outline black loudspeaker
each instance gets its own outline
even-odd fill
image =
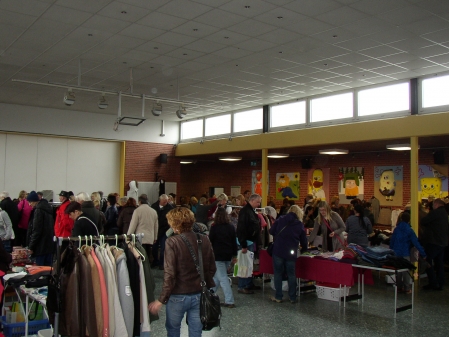
[[[160,154],[160,163],[165,164],[167,164],[168,156],[167,154]]]
[[[312,168],[312,159],[310,158],[302,158],[301,161],[301,165],[302,169],[308,169]]]
[[[434,164],[443,164],[445,163],[444,152],[443,150],[438,150],[433,153],[434,160]]]

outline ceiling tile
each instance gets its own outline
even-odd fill
[[[430,18],[419,21],[415,21],[407,25],[403,25],[402,28],[412,32],[418,35],[422,35],[428,33],[435,32],[440,30],[449,28],[449,21],[443,19],[436,16],[433,16]]]
[[[265,33],[275,30],[277,28],[273,25],[270,25],[262,22],[251,19],[248,19],[244,21],[236,24],[228,28],[229,30],[249,36],[254,37],[258,36]]]
[[[146,16],[150,11],[141,7],[138,7],[116,1],[113,1],[108,5],[98,12],[98,14],[104,16],[130,22],[135,22],[140,19]]]
[[[208,25],[195,21],[189,21],[185,23],[180,25],[173,29],[171,30],[174,32],[193,37],[198,38],[203,38],[210,35],[220,31],[220,29],[219,28]]]
[[[308,18],[303,15],[294,12],[285,8],[279,7],[269,12],[262,14],[258,16],[254,17],[254,19],[267,24],[292,30],[294,30],[289,28],[294,25],[299,21],[302,21]]]
[[[329,71],[317,71],[319,72],[315,72],[307,76],[309,77],[313,78],[311,79],[324,80],[329,79],[338,76],[336,74]]]
[[[284,29],[278,28],[276,28],[276,29],[267,33],[258,36],[259,39],[267,41],[274,43],[282,44],[301,39],[304,36]]]
[[[255,52],[259,52],[273,47],[275,46],[275,44],[270,42],[256,39],[251,39],[234,45],[238,48]]]
[[[211,7],[201,4],[193,2],[180,0],[172,0],[165,5],[157,9],[157,11],[163,13],[171,15],[185,19],[193,19],[211,10]]]
[[[120,35],[132,37],[141,39],[150,40],[151,40],[165,33],[165,31],[160,29],[154,28],[150,28],[147,26],[142,25],[138,24],[132,24],[122,30],[120,30]]]
[[[196,18],[195,17],[195,21],[203,23],[207,25],[211,25],[218,28],[225,29],[243,21],[245,21],[247,18],[224,11],[218,9],[214,9]]]
[[[370,60],[357,63],[356,64],[357,67],[368,70],[374,69],[387,66],[389,65],[388,63],[377,59],[370,59]]]
[[[108,0],[98,0],[94,1],[88,0],[79,0],[75,1],[69,0],[57,0],[55,4],[61,6],[78,10],[85,11],[83,12],[95,13],[100,10],[108,4],[111,2]]]
[[[141,19],[136,23],[143,25],[159,29],[170,30],[175,28],[187,22],[185,19],[179,18],[174,16],[156,12],[152,12]]]
[[[56,21],[70,24],[77,25],[81,24],[89,19],[93,14],[86,12],[65,7],[54,5],[53,4],[41,17],[42,20],[51,19]]]
[[[387,56],[386,57],[378,58],[381,59],[383,61],[394,64],[399,64],[413,60],[417,58],[417,57],[411,54],[405,52],[401,53]]]
[[[335,44],[344,41],[356,38],[358,35],[345,29],[340,27],[335,27],[337,28],[330,29],[320,33],[312,35],[314,36],[312,37],[331,44]]]
[[[410,38],[399,41],[389,44],[389,46],[405,51],[410,52],[412,52],[421,48],[430,46],[434,44],[434,43],[428,40],[418,37],[413,37],[415,38]]]
[[[216,8],[232,0],[191,0],[194,2],[205,4],[212,7]]]
[[[429,61],[422,59],[414,59],[416,60],[409,61],[401,64],[401,67],[403,67],[407,69],[415,71],[421,68],[425,68],[427,67],[434,66],[435,64]]]
[[[305,18],[296,20],[285,26],[285,29],[291,30],[297,33],[304,35],[309,35],[309,36],[323,32],[336,27],[332,25],[312,18]]]
[[[367,35],[367,37],[385,44],[387,44],[399,41],[410,38],[414,38],[417,36],[416,35],[399,27],[394,28],[396,29],[391,29],[387,31],[382,31]]]
[[[346,84],[350,82],[351,82],[352,79],[350,77],[342,76],[337,76],[335,77],[329,78],[328,81],[332,83],[339,84]]]
[[[401,52],[400,50],[384,45],[382,46],[375,47],[367,49],[365,49],[358,52],[361,54],[366,55],[372,57],[382,57],[399,53]]]
[[[23,14],[5,10],[1,9],[3,10],[0,10],[0,22],[5,25],[13,26],[17,27],[26,28],[30,27],[37,19],[37,17],[35,16]]]
[[[352,51],[345,49],[338,46],[327,45],[313,50],[310,53],[317,55],[324,58],[330,58],[350,53]]]
[[[256,0],[246,0],[243,2],[240,0],[233,0],[219,7],[223,10],[239,15],[247,17],[253,17],[273,10],[276,6],[267,2]],[[250,8],[246,8],[247,5]]]
[[[223,48],[212,53],[214,55],[215,55],[229,59],[229,60],[238,59],[242,57],[247,56],[252,54],[252,52],[247,50],[242,49],[232,46],[228,46]]]
[[[310,66],[314,68],[327,71],[332,69],[335,68],[343,66],[344,64],[335,60],[336,59],[325,59],[315,62],[309,63],[309,67]]]
[[[189,61],[194,60],[204,55],[204,53],[192,50],[189,50],[185,48],[181,48],[174,50],[165,54],[166,55],[172,57],[178,58],[185,61]]]
[[[226,30],[221,30],[206,37],[205,38],[206,40],[214,42],[228,45],[232,45],[248,40],[249,38],[248,36]]]
[[[422,35],[421,37],[429,41],[431,41],[435,43],[441,43],[448,42],[449,40],[449,29],[442,29],[444,30],[437,31],[435,32]]]
[[[398,73],[407,71],[407,69],[402,67],[393,65],[389,65],[389,66],[373,69],[372,71],[379,74],[387,76],[392,75]]]
[[[334,45],[353,51],[359,51],[365,49],[379,46],[381,43],[377,41],[364,37],[353,39],[339,43],[337,43]]]
[[[404,0],[397,0],[393,1],[389,0],[378,0],[374,1],[370,0],[361,0],[350,5],[350,7],[370,15],[374,15],[384,13],[396,9],[404,7],[409,4]]]
[[[362,55],[358,53],[351,53],[347,54],[331,58],[334,60],[342,63],[351,64],[364,61],[369,59],[371,58],[365,55]]]
[[[51,5],[38,1],[16,0],[2,0],[0,3],[0,9],[18,13],[37,17],[42,15]]]
[[[184,46],[197,40],[197,39],[192,37],[172,32],[167,32],[153,39],[154,42],[158,42],[173,46],[179,47]]]
[[[316,16],[317,19],[333,25],[340,26],[351,22],[361,20],[368,15],[352,8],[348,7],[341,7],[337,9]]]
[[[415,50],[411,53],[413,54],[420,57],[431,57],[435,56],[449,52],[449,49],[443,46],[439,45],[434,45],[432,46],[426,47]]]
[[[427,57],[426,60],[440,64],[445,64],[449,63],[449,53],[445,53],[447,54],[442,54],[437,56],[431,57]]]
[[[376,17],[366,17],[361,20],[353,22],[343,26],[344,29],[354,33],[358,35],[358,36],[362,36],[372,34],[375,32],[382,32],[391,30],[397,27],[393,25]]]
[[[94,15],[84,22],[82,26],[83,27],[94,30],[107,32],[108,33],[113,34],[117,33],[121,31],[130,25],[130,23],[126,21],[120,20],[99,15]],[[147,26],[143,28],[148,29]],[[132,37],[138,37],[137,35]]]
[[[150,41],[136,48],[137,50],[141,50],[147,52],[156,54],[160,55],[174,50],[178,48],[177,47],[168,45],[153,41]]]
[[[289,3],[284,5],[283,7],[310,17],[314,17],[320,14],[342,7],[342,5],[336,1],[330,0],[322,0],[318,1],[312,0],[304,0],[302,1],[293,1]]]
[[[429,12],[425,11],[418,7],[413,5],[408,5],[398,9],[394,10],[377,15],[383,20],[387,21],[396,25],[405,25],[421,20],[429,18],[432,16]]]
[[[225,45],[212,42],[203,40],[198,40],[193,42],[186,45],[185,44],[185,48],[194,50],[199,51],[205,53],[209,53],[225,48]]]

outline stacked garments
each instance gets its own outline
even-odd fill
[[[382,267],[390,255],[395,257],[395,255],[394,251],[388,248],[378,246],[374,247],[367,247],[366,250],[366,254],[362,255],[362,259],[370,263],[379,267]]]
[[[61,304],[59,328],[60,334],[66,336],[86,336],[95,337],[150,336],[150,320],[157,320],[157,316],[150,316],[147,308],[149,302],[154,301],[154,291],[155,285],[148,258],[144,248],[138,243],[124,242],[118,247],[106,244],[89,246],[85,245],[79,249],[70,242],[67,248],[62,254],[61,260],[60,283],[60,292]],[[48,297],[48,301],[54,300]]]

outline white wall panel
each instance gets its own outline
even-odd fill
[[[67,138],[45,137],[38,137],[37,162],[37,190],[53,190],[54,192],[53,201],[59,201],[57,196],[61,190],[67,190],[66,186],[67,184],[67,174],[66,174],[68,151],[67,152],[69,140]]]
[[[6,162],[5,158],[6,152],[6,134],[0,134],[0,188],[3,188],[5,185],[5,174]]]
[[[34,136],[14,135],[8,134],[6,138],[6,147],[5,160],[6,164],[5,171],[5,187],[3,190],[10,192],[11,198],[17,198],[20,190],[25,190],[29,192],[32,190],[36,190],[37,164],[37,159],[38,137]]]

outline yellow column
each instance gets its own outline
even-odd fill
[[[410,175],[411,182],[410,183],[410,192],[411,196],[410,200],[411,204],[411,221],[412,227],[416,234],[418,234],[418,174],[418,137],[412,136],[410,139],[411,148],[410,163],[411,174]]]
[[[262,196],[261,207],[265,207],[267,206],[268,188],[268,156],[267,158],[268,153],[268,149],[264,148],[266,149],[262,149],[262,182],[261,180],[262,186]]]
[[[119,192],[122,196],[125,195],[125,167],[126,149],[125,151],[126,146],[126,142],[124,140],[122,143],[121,141],[120,156],[120,175],[119,180],[120,178],[119,187]]]

